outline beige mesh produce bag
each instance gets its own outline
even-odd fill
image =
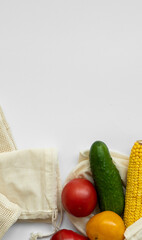
[[[87,179],[93,183],[93,180],[90,168],[89,159],[89,150],[81,152],[80,152],[77,166],[71,171],[67,178],[65,182],[65,184],[71,180],[75,178],[85,178]],[[127,178],[127,168],[128,170],[129,157],[123,154],[118,153],[110,151],[114,163],[119,171],[122,181],[124,189],[125,192],[125,190]],[[84,235],[86,235],[86,224],[89,220],[95,214],[99,213],[100,211],[99,207],[97,206],[94,211],[93,213],[86,217],[80,218],[78,218],[74,216],[67,213],[68,216],[73,225],[77,228],[76,229]],[[139,220],[126,229],[124,236],[125,236],[125,240],[142,240],[142,218],[139,219]]]
[[[21,213],[21,211],[20,207],[16,204],[10,201],[9,200],[9,199],[0,193],[0,239],[2,239],[2,238],[9,228],[16,222],[19,217]],[[9,152],[17,149],[13,139],[11,132],[5,117],[1,108],[0,106],[0,153],[5,152]]]
[[[19,217],[21,213],[21,210],[19,206],[13,203],[7,199],[4,195],[0,194],[0,239],[2,239],[2,238],[9,228],[16,222]]]
[[[1,107],[0,108],[0,153],[3,152],[7,152],[11,151],[16,150],[16,146],[13,139],[9,126],[6,120]]]
[[[35,149],[17,150],[8,125],[5,118],[1,108],[0,109],[0,240],[6,232],[17,220],[21,221],[42,222],[46,222],[52,224],[55,230],[49,234],[44,234],[38,233],[30,235],[32,240],[44,237],[49,236],[59,229],[62,219],[62,210],[60,197],[61,195],[61,184],[59,172],[58,159],[57,152],[54,148],[40,149]],[[61,212],[61,215],[58,224],[57,219],[59,211]]]
[[[51,148],[45,149],[33,149],[19,150],[0,154],[0,193],[7,197],[10,201],[18,205],[21,209],[21,213],[18,219],[22,221],[43,222],[52,223],[55,227],[56,232],[56,222],[59,210],[61,210],[61,203],[60,199],[61,193],[61,189],[59,171],[57,153],[55,149]],[[37,234],[33,234],[31,239],[41,238],[48,235]]]
[[[16,147],[11,134],[10,130],[3,113],[0,107],[0,240],[6,232],[17,220],[24,221],[47,222],[53,224],[55,230],[53,232],[58,230],[62,220],[61,192],[61,187],[58,163],[56,150],[51,148],[43,149],[31,149],[14,151]],[[65,184],[72,179],[79,177],[88,179],[93,183],[92,175],[90,170],[89,161],[89,151],[80,152],[78,164],[71,172],[67,178]],[[124,188],[126,187],[126,181],[129,158],[127,156],[114,152],[110,152],[114,163],[119,170]],[[125,234],[125,240],[142,240],[142,218],[126,229]],[[68,214],[70,220],[73,224],[82,234],[86,235],[85,228],[87,222],[92,216],[100,211],[98,206],[93,213],[87,217],[83,218],[78,218]],[[38,233],[30,235],[32,240],[34,240],[51,235],[49,234],[45,235]],[[59,211],[61,212],[61,216],[58,224],[56,223]]]

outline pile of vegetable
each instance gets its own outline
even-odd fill
[[[89,158],[90,168],[94,182],[93,185],[89,180],[82,178],[77,178],[70,181],[64,186],[62,193],[62,203],[65,210],[72,215],[79,218],[89,216],[93,212],[98,203],[101,212],[90,218],[86,225],[86,233],[87,237],[81,235],[70,230],[63,229],[59,231],[52,236],[52,240],[115,240],[123,240],[125,229],[139,219],[142,215],[142,207],[141,209],[142,201],[142,175],[139,173],[142,169],[142,141],[137,141],[134,145],[131,152],[127,178],[126,195],[125,196],[121,179],[119,172],[113,162],[108,148],[104,142],[97,141],[92,144],[90,149]],[[123,219],[123,213],[124,215],[124,222]]]

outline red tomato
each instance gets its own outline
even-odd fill
[[[71,230],[63,229],[61,230],[60,230],[53,235],[50,240],[89,240],[88,238],[81,235]]]
[[[69,213],[77,217],[83,217],[87,216],[92,213],[92,212],[95,208],[97,203],[97,196],[96,191],[92,183],[86,179],[80,178],[76,178],[67,183],[63,189],[62,194],[62,203],[65,210]]]

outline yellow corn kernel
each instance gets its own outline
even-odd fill
[[[124,222],[126,227],[130,226],[132,224],[140,218],[142,217],[142,140],[136,142],[135,143],[131,151],[131,155],[130,156],[128,170],[127,175],[127,179],[126,192],[125,201],[124,218]]]

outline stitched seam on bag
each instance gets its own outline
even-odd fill
[[[56,211],[57,210],[58,211],[57,207],[56,209],[50,210],[45,211],[45,210],[29,211],[23,211],[22,209],[22,214],[24,214],[27,213],[25,214],[32,213],[52,213]]]
[[[0,170],[6,169],[10,169],[14,168],[19,169],[17,168],[24,169],[28,169],[33,170],[36,171],[34,170],[38,171],[49,172],[47,170],[43,169],[37,169],[33,168],[35,169],[31,168],[27,167],[28,168],[22,167],[10,166],[12,167],[5,167],[1,168],[0,166]]]

